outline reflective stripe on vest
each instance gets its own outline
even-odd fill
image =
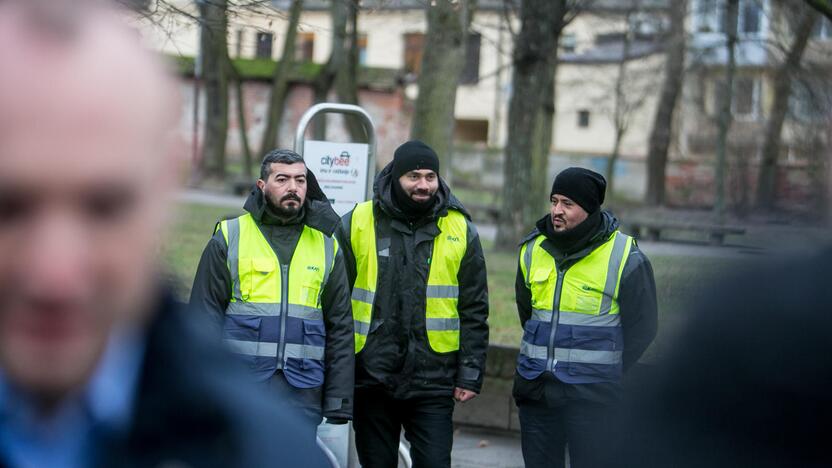
[[[458,272],[467,247],[467,222],[463,214],[451,209],[447,215],[436,222],[440,232],[434,240],[426,290],[426,331],[429,344],[434,351],[442,353],[453,352],[459,350],[459,317],[457,308],[459,291]],[[356,263],[356,278],[352,293],[352,303],[355,331],[355,345],[356,353],[363,349],[371,326],[378,274],[378,256],[389,256],[389,242],[377,242],[372,200],[358,204],[352,214],[350,232],[352,248]],[[376,249],[381,244],[381,250]]]
[[[525,325],[518,363],[518,373],[528,379],[533,379],[546,371],[553,372],[559,379],[568,383],[587,383],[618,380],[621,370],[623,339],[617,298],[622,273],[633,242],[629,236],[616,231],[607,241],[564,271],[558,272],[554,259],[541,245],[545,238],[541,235],[523,245],[520,252],[521,271],[532,296],[532,315]]]
[[[323,383],[323,360],[325,348],[325,330],[321,305],[321,293],[332,269],[338,246],[334,238],[305,225],[288,268],[280,265],[279,259],[249,213],[238,218],[224,221],[219,225],[227,244],[227,264],[231,278],[231,299],[226,309],[224,336],[226,344],[236,353],[258,360],[256,367],[265,375],[278,369],[284,369],[288,381],[296,386],[308,387]],[[290,359],[314,361],[308,364],[292,363]],[[293,372],[307,374],[295,379],[291,378]],[[264,364],[262,359],[272,360]]]

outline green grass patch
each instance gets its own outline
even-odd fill
[[[196,269],[203,250],[213,233],[214,228],[217,222],[227,217],[242,214],[242,209],[236,210],[232,208],[219,207],[196,204],[178,204],[174,223],[168,233],[162,249],[163,263],[174,287],[174,291],[179,299],[184,300],[188,299]]]

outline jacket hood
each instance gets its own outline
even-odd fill
[[[307,168],[307,192],[304,204],[305,215],[302,222],[308,226],[331,236],[335,231],[340,222],[340,218],[334,210],[319,184],[313,172]],[[254,184],[243,207],[256,221],[261,222],[266,208],[266,203],[262,191]]]
[[[587,247],[595,248],[599,244],[604,242],[619,228],[620,224],[616,217],[610,211],[602,211],[601,216],[601,222],[598,228],[587,244]],[[551,214],[547,214],[537,221],[534,229],[526,236],[522,239],[519,245],[520,246],[542,234],[541,223],[549,222]],[[587,250],[585,248],[580,251]]]
[[[407,218],[406,214],[393,202],[392,185],[393,182],[392,169],[393,162],[389,162],[379,173],[376,177],[373,185],[374,199],[374,203],[380,207],[387,215],[393,218],[403,219]],[[427,216],[432,219],[438,218],[446,215],[449,209],[453,209],[460,212],[471,222],[471,217],[460,201],[454,196],[449,187],[441,176],[439,178],[439,187],[436,193],[437,201],[432,212],[428,212]]]

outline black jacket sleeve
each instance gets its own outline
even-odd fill
[[[217,331],[221,330],[223,317],[231,297],[231,278],[228,270],[225,240],[221,232],[217,231],[205,247],[198,265],[193,284],[189,303],[190,309],[208,317],[210,323],[216,326]]]
[[[343,254],[345,268],[349,286],[351,291],[354,284],[356,276],[356,267],[354,254],[351,247],[351,241],[350,237],[351,227],[351,220],[353,211],[351,211],[342,217],[341,222],[336,230],[335,235],[339,243],[340,250]]]
[[[487,321],[489,311],[486,267],[483,253],[478,234],[473,224],[469,222],[467,235],[468,243],[465,256],[462,261],[458,275],[459,289],[458,309],[460,320],[460,346],[456,386],[479,393],[481,389],[485,370],[489,331]]]
[[[325,364],[326,368],[323,398],[323,416],[334,419],[352,419],[355,357],[353,320],[351,311],[350,290],[344,264],[343,249],[339,248],[335,258],[333,268],[321,294],[321,304],[323,309],[326,332]]]
[[[619,295],[619,311],[623,327],[624,339],[623,364],[625,371],[635,364],[656,336],[658,324],[656,290],[652,267],[646,256],[634,245],[629,255],[623,272]]]
[[[518,264],[515,285],[515,298],[518,314],[520,321],[521,327],[524,327],[527,320],[531,317],[532,309],[531,292],[525,281],[520,264],[518,259]]]

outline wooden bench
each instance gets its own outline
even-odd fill
[[[661,239],[661,231],[668,230],[702,232],[708,235],[709,244],[717,246],[723,244],[726,235],[743,235],[746,231],[744,227],[717,224],[705,222],[699,223],[693,222],[662,220],[631,219],[623,223],[627,226],[629,233],[638,239],[645,239],[653,241],[657,241]]]

